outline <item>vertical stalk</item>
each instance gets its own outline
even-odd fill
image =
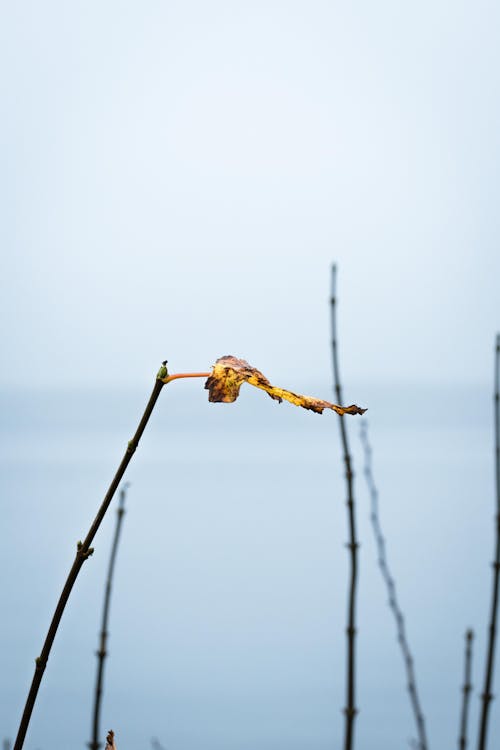
[[[129,463],[136,449],[163,387],[165,383],[161,378],[166,378],[168,374],[165,365],[159,371],[149,400],[133,438],[129,441],[124,455],[93,522],[83,542],[78,542],[76,555],[63,588],[48,630],[47,635],[40,654],[35,660],[35,670],[32,682],[27,698],[13,750],[22,750],[26,734],[37,695],[56,633],[72,589],[83,564],[93,554],[93,548],[90,546],[94,538]]]
[[[358,571],[356,527],[355,506],[353,487],[353,472],[346,427],[343,415],[339,415],[339,424],[345,470],[347,501],[346,499],[349,531],[349,541],[347,545],[350,556],[350,580],[348,597],[347,636],[347,660],[345,722],[344,750],[353,750],[354,722],[357,712],[355,704],[355,640],[356,596]],[[339,372],[336,315],[336,266],[332,265],[331,307],[332,352],[334,383],[337,402],[343,403]]]
[[[378,562],[388,593],[388,602],[396,623],[397,637],[402,653],[406,672],[408,692],[415,721],[418,739],[414,744],[417,750],[427,750],[428,746],[424,718],[418,694],[413,658],[407,640],[404,616],[397,599],[395,583],[390,571],[387,560],[385,539],[383,535],[379,518],[378,505],[378,492],[373,477],[371,462],[372,451],[368,439],[367,422],[363,421],[361,425],[361,440],[364,450],[365,463],[364,472],[370,494],[371,504],[370,517],[377,547]]]
[[[486,750],[487,730],[490,704],[493,698],[492,689],[497,622],[500,570],[500,334],[498,334],[496,340],[494,376],[494,418],[495,452],[496,504],[495,528],[496,532],[495,547],[495,556],[493,564],[493,575],[489,630],[488,635],[487,655],[483,691],[481,695],[482,702],[478,742],[478,750]]]
[[[119,499],[119,505],[117,509],[117,516],[110,556],[106,581],[103,607],[99,649],[96,653],[98,661],[97,666],[96,681],[94,697],[93,722],[92,741],[88,743],[89,750],[99,750],[100,744],[99,738],[100,734],[100,713],[102,697],[104,669],[104,662],[107,655],[107,648],[108,626],[112,583],[115,563],[123,518],[125,512],[124,507],[128,483],[125,483],[120,492]]]
[[[472,689],[471,678],[472,652],[474,634],[472,629],[466,630],[465,639],[464,679],[464,684],[462,689],[463,695],[460,728],[460,734],[458,742],[459,750],[466,750],[467,742],[467,732],[468,714],[470,697],[470,693]]]

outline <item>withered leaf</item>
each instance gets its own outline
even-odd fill
[[[326,409],[330,409],[341,415],[348,414],[363,414],[366,410],[354,405],[344,407],[322,400],[298,394],[272,385],[266,377],[258,370],[248,364],[245,360],[239,359],[231,355],[227,355],[218,359],[213,367],[212,372],[205,384],[205,388],[209,390],[209,401],[230,403],[235,401],[238,397],[242,383],[246,382],[267,392],[270,397],[278,401],[287,400],[293,404],[320,414]]]

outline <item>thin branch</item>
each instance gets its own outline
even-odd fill
[[[112,543],[105,588],[99,649],[96,653],[97,657],[97,668],[94,698],[93,721],[93,732],[92,741],[88,743],[90,750],[99,750],[100,744],[99,738],[100,734],[100,714],[103,686],[104,668],[104,664],[107,653],[108,621],[109,617],[112,582],[121,528],[125,511],[124,506],[128,483],[125,483],[120,491],[115,530]]]
[[[427,750],[427,741],[424,718],[418,694],[414,666],[414,660],[411,653],[406,635],[405,620],[397,598],[395,582],[388,566],[385,539],[383,535],[379,518],[378,501],[378,492],[374,480],[372,470],[372,451],[368,439],[367,422],[363,421],[361,425],[361,441],[363,445],[365,461],[364,472],[370,495],[371,503],[371,510],[370,517],[377,547],[379,567],[388,592],[388,602],[396,623],[397,637],[402,652],[406,673],[408,690],[415,721],[418,739],[414,744],[419,750]]]
[[[83,542],[78,542],[76,555],[57,604],[40,656],[35,659],[35,672],[27,698],[13,750],[22,750],[26,734],[37,695],[56,633],[68,600],[83,563],[94,553],[91,544],[101,524],[107,510],[131,459],[136,450],[162,389],[164,385],[164,379],[168,377],[168,372],[164,362],[156,377],[155,382],[151,395],[133,438],[129,442],[124,455],[93,522]]]
[[[354,722],[357,712],[355,704],[355,636],[356,598],[358,567],[357,551],[359,546],[356,537],[356,528],[355,505],[353,486],[353,474],[346,427],[343,415],[339,415],[339,423],[345,471],[349,533],[349,541],[347,545],[350,555],[350,581],[348,598],[347,639],[346,706],[344,710],[345,718],[344,750],[352,750],[354,737]],[[337,400],[339,404],[343,403],[339,372],[336,315],[336,266],[332,265],[331,307],[332,353],[334,385]]]
[[[488,635],[487,658],[484,679],[484,685],[481,697],[482,701],[478,742],[478,750],[486,750],[486,742],[490,703],[493,699],[492,688],[497,622],[500,572],[500,334],[498,334],[496,340],[495,364],[494,369],[494,418],[495,452],[496,500],[495,530],[496,534],[495,545],[495,558],[493,564],[493,575],[489,630]]]
[[[472,629],[467,629],[465,636],[465,648],[464,671],[464,684],[462,690],[463,695],[460,728],[460,735],[458,741],[459,750],[466,750],[467,744],[467,730],[470,695],[472,688],[471,680],[472,658],[472,653],[474,633]]]

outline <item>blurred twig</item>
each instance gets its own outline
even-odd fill
[[[478,741],[478,750],[486,750],[486,744],[487,730],[490,704],[493,698],[492,689],[497,620],[500,570],[500,333],[496,339],[494,374],[494,423],[495,447],[496,506],[495,527],[496,532],[495,547],[495,556],[493,564],[493,574],[490,619],[488,634],[487,657],[485,670],[483,691],[481,695],[482,702]]]
[[[472,630],[468,629],[465,635],[465,648],[464,671],[464,684],[462,690],[463,695],[461,716],[459,741],[458,742],[459,750],[465,750],[467,745],[467,732],[468,714],[470,695],[472,689],[471,678],[472,650],[474,634]]]
[[[353,488],[353,474],[346,427],[343,415],[339,415],[339,423],[345,469],[345,474],[347,497],[346,503],[348,512],[349,536],[349,542],[347,546],[350,552],[350,580],[348,600],[347,647],[348,654],[347,661],[345,720],[344,750],[353,750],[354,722],[357,712],[355,704],[355,641],[356,629],[355,625],[358,564],[357,556],[358,544],[356,537],[355,503]],[[343,403],[338,361],[337,327],[336,314],[336,266],[332,265],[331,305],[332,356],[333,364],[334,386],[338,404]]]
[[[404,617],[397,599],[395,583],[388,566],[386,553],[385,540],[381,528],[378,509],[378,492],[373,478],[371,457],[372,453],[368,438],[367,423],[364,419],[361,425],[361,440],[363,445],[365,460],[364,473],[368,485],[371,501],[371,510],[370,517],[376,542],[378,554],[378,563],[388,591],[389,599],[389,606],[394,616],[396,622],[397,634],[403,657],[406,671],[408,691],[417,729],[418,739],[416,746],[419,750],[428,750],[424,718],[419,699],[414,668],[414,662],[407,639]]]
[[[93,721],[93,728],[92,741],[88,743],[90,750],[99,750],[100,744],[99,738],[100,734],[100,713],[102,697],[102,691],[104,671],[104,663],[107,653],[108,622],[109,616],[112,582],[116,557],[123,518],[125,512],[124,507],[126,491],[130,483],[126,482],[120,491],[115,530],[111,550],[106,581],[103,607],[99,649],[96,653],[98,661],[97,666],[96,680],[94,698]]]

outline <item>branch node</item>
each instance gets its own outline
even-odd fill
[[[156,379],[161,381],[165,378],[168,377],[168,370],[166,366],[168,361],[164,360],[162,363],[161,367],[160,367],[156,376]]]
[[[94,548],[90,547],[86,550],[85,551],[84,546],[81,541],[77,541],[77,557],[83,559],[81,560],[86,561],[94,552]]]
[[[345,545],[345,547],[353,551],[357,550],[360,546],[360,543],[356,542],[347,542]]]
[[[494,695],[491,693],[481,693],[481,699],[485,702],[489,702],[493,700],[494,699]]]
[[[359,709],[358,709],[354,707],[347,707],[343,709],[343,712],[347,717],[351,718],[355,718],[355,716],[359,713]]]
[[[42,656],[39,656],[35,658],[35,667],[36,671],[44,671],[45,668],[47,663],[47,659],[43,659]]]

